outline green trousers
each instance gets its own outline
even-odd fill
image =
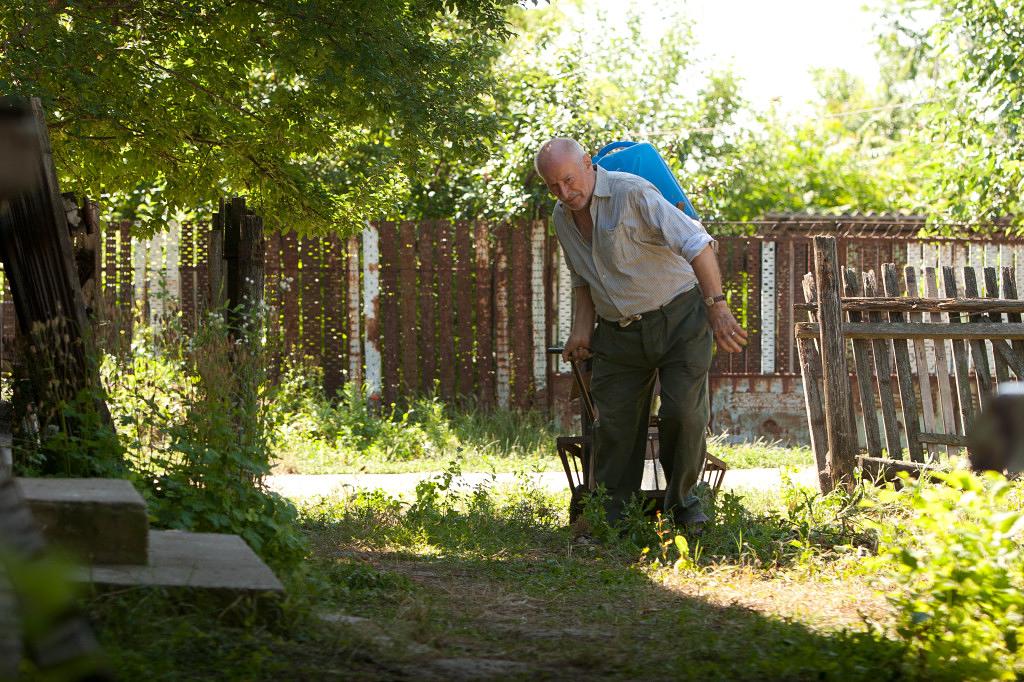
[[[711,362],[713,337],[699,289],[695,287],[625,327],[605,320],[599,321],[590,345],[594,356],[591,389],[598,417],[594,427],[595,477],[597,484],[603,484],[609,495],[606,512],[610,522],[618,519],[630,497],[640,489],[644,471],[649,417],[655,380],[660,376],[659,457],[668,484],[663,510],[682,523],[700,512],[699,500],[691,493],[700,473],[709,417],[708,374]]]

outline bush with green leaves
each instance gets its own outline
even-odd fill
[[[250,339],[234,340],[220,314],[211,313],[193,336],[185,337],[172,323],[158,331],[139,324],[131,352],[126,357],[107,356],[103,374],[110,396],[112,411],[127,450],[131,475],[145,495],[151,517],[156,526],[184,530],[240,534],[258,554],[274,564],[292,564],[304,555],[304,545],[295,525],[295,507],[265,487],[262,478],[270,472],[271,460],[269,408],[271,385],[266,368],[270,366],[267,347]]]
[[[1021,489],[994,472],[979,477],[963,470],[949,473],[932,473],[931,480],[915,483],[905,479],[905,490],[886,489],[870,505],[887,507],[875,525],[880,537],[879,556],[869,566],[879,571],[879,580],[896,612],[896,633],[909,643],[917,657],[906,662],[919,670],[938,669],[946,662],[956,662],[961,671],[970,669],[972,679],[1018,679],[1024,672],[1024,657],[1019,640],[1024,614],[1024,558],[1020,534],[1024,528]]]

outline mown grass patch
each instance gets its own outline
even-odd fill
[[[1023,664],[1015,646],[1018,595],[1024,585],[1017,534],[1024,523],[1020,486],[959,473],[894,491],[865,486],[824,496],[788,481],[774,493],[722,494],[706,501],[711,521],[701,538],[686,537],[668,523],[633,512],[619,528],[592,528],[601,545],[578,545],[566,523],[567,495],[547,493],[528,484],[455,490],[452,472],[420,485],[414,498],[404,502],[378,490],[319,500],[301,508],[300,520],[312,552],[301,568],[285,577],[290,595],[267,614],[238,603],[226,606],[143,592],[96,597],[90,604],[106,648],[126,678],[179,679],[575,679],[884,680],[1012,679]],[[584,515],[601,524],[593,506]],[[970,590],[956,575],[971,575]]]

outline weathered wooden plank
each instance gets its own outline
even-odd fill
[[[944,432],[948,434],[957,434],[956,420],[952,394],[948,359],[945,339],[937,337],[932,339],[938,388],[940,412],[944,426]],[[925,288],[928,296],[938,296],[936,280],[936,272],[934,267],[927,267],[925,271]],[[942,313],[928,313],[928,322],[941,321]],[[947,446],[947,455],[952,453]]]
[[[360,240],[358,235],[352,235],[347,239],[346,248],[346,330],[348,346],[347,361],[348,359],[347,377],[348,381],[353,383],[357,391],[361,391],[364,381],[363,364],[362,335],[360,315]]]
[[[969,430],[973,420],[973,400],[971,395],[968,358],[966,345],[962,338],[950,337],[953,351],[954,364],[961,429],[961,434],[966,434]],[[942,271],[944,292],[947,297],[955,297],[957,293],[957,286],[954,269],[950,266],[943,266]],[[949,327],[965,327],[961,322],[959,313],[949,313]]]
[[[455,265],[456,295],[457,365],[457,391],[461,396],[468,397],[474,393],[473,350],[475,336],[473,322],[474,299],[471,295],[473,288],[473,273],[474,249],[472,241],[471,224],[461,220],[456,225],[455,232],[456,260]]]
[[[885,434],[887,453],[890,457],[902,457],[902,445],[899,425],[896,413],[894,395],[897,389],[893,379],[891,343],[885,336],[872,340],[873,356],[878,387],[880,407]],[[873,270],[862,274],[864,292],[868,297],[877,292],[877,284]],[[882,322],[882,313],[872,310],[867,316],[872,323],[884,328],[889,324]]]
[[[824,413],[824,399],[821,389],[821,359],[813,339],[806,338],[797,340],[797,350],[800,367],[810,434],[812,451],[816,461],[820,488],[824,493],[832,488],[831,481],[828,475],[828,451],[827,432]],[[805,299],[810,302],[817,302],[812,272],[804,276],[802,283]],[[808,317],[814,318],[814,312],[808,312]]]
[[[418,226],[417,248],[419,259],[419,289],[417,298],[419,303],[419,350],[422,361],[422,388],[429,393],[435,389],[435,381],[439,379],[437,368],[437,326],[436,321],[438,288],[434,255],[435,245],[436,221],[421,221]]]
[[[511,392],[511,405],[519,410],[527,407],[532,389],[532,316],[530,310],[530,246],[529,221],[519,220],[510,231],[509,286],[509,327],[512,377]]]
[[[497,403],[500,408],[505,409],[509,408],[510,388],[509,340],[508,331],[508,277],[509,225],[501,224],[495,229],[496,243],[494,283],[495,287],[494,303],[495,319],[495,345],[496,391]]]
[[[299,333],[298,322],[299,317],[298,270],[299,255],[296,234],[292,232],[281,236],[281,248],[282,268],[281,277],[284,343],[284,352],[287,354],[292,352],[298,344]]]
[[[868,456],[859,456],[858,461],[862,469],[864,479],[884,482],[895,483],[898,487],[903,483],[898,474],[903,473],[910,474],[911,478],[916,478],[925,472],[935,470],[928,464],[883,458],[875,458]]]
[[[968,340],[1003,339],[1007,340],[1024,339],[1024,324],[1000,323],[1002,324],[982,323],[974,325],[952,323],[886,323],[845,323],[842,330],[843,336],[850,339],[924,339],[939,336],[949,339]],[[821,331],[818,324],[805,322],[796,324],[797,335],[812,338]]]
[[[992,391],[992,379],[987,350],[984,337],[969,340],[969,346],[971,350],[971,356],[975,369],[975,378],[977,383],[979,399],[983,402]],[[965,267],[964,272],[964,279],[965,295],[976,299],[979,295],[976,275],[976,271],[974,267]],[[982,323],[982,316],[978,314],[973,314],[968,317],[972,327]]]
[[[856,378],[862,409],[867,449],[872,456],[882,457],[878,416],[875,407],[874,393],[872,389],[872,378],[870,342],[866,340],[854,340],[853,345],[853,352],[856,371]],[[854,268],[844,268],[845,292],[848,296],[858,296],[860,292],[860,276]],[[848,311],[850,322],[860,322],[863,314],[858,311]]]
[[[399,264],[398,301],[399,323],[399,339],[401,370],[401,390],[404,397],[421,390],[421,378],[419,368],[417,303],[418,295],[421,290],[418,280],[418,271],[416,261],[416,243],[415,224],[410,221],[401,221],[399,229],[398,260]]]
[[[345,254],[342,239],[334,233],[324,238],[324,259],[325,265],[323,269],[324,287],[323,313],[324,317],[324,356],[323,363],[325,390],[328,396],[333,396],[343,385],[347,372],[346,362],[347,350],[344,337],[346,310],[345,288],[346,274]]]
[[[873,310],[907,312],[959,312],[982,313],[1024,313],[1024,302],[1005,298],[941,298],[933,299],[913,297],[902,298],[882,297],[871,299],[864,297],[842,297],[842,306],[844,310],[855,310],[863,312]],[[797,303],[793,306],[798,310],[809,310],[811,305],[804,303]]]
[[[455,399],[455,375],[456,371],[454,339],[454,298],[453,286],[454,266],[451,224],[446,220],[437,222],[437,235],[436,240],[437,248],[435,260],[438,280],[438,337],[440,380],[441,395],[448,400]]]
[[[380,334],[382,361],[382,395],[385,406],[394,404],[398,396],[400,358],[398,343],[399,334],[398,330],[399,320],[396,293],[399,279],[397,254],[398,250],[398,238],[396,226],[393,222],[383,222],[378,225],[380,261]]]
[[[489,230],[487,223],[480,221],[475,224],[475,280],[476,336],[477,342],[475,363],[477,372],[478,396],[481,406],[487,409],[495,405],[495,373],[493,343],[494,328],[492,310],[492,285],[493,277],[491,267]]]
[[[322,302],[321,279],[322,257],[320,239],[312,237],[300,237],[299,244],[301,265],[300,274],[300,324],[301,336],[300,347],[303,354],[312,358],[319,364],[322,357]]]
[[[533,344],[533,352],[531,361],[535,391],[535,404],[539,403],[540,398],[547,387],[547,329],[545,272],[547,267],[545,244],[547,228],[544,221],[535,220],[530,223],[531,273],[531,324]]]
[[[814,239],[815,253],[815,281],[817,285],[819,337],[824,386],[827,435],[829,446],[828,469],[832,486],[850,486],[853,482],[853,472],[857,450],[856,432],[853,423],[845,345],[842,330],[842,313],[840,301],[841,278],[835,237],[817,235]]]
[[[968,441],[968,437],[958,434],[949,434],[941,433],[921,432],[920,437],[922,442],[944,445],[950,448],[959,447],[966,447]]]
[[[1016,299],[1018,295],[1017,283],[1013,267],[1007,265],[1002,268],[1002,295],[1008,299]],[[1015,355],[1024,363],[1024,340],[1015,340],[1012,345]],[[1007,319],[1009,323],[1020,323],[1022,318],[1020,313],[1007,313]],[[1018,375],[1018,380],[1024,380],[1024,376]]]
[[[1001,344],[1006,342],[992,341],[994,356],[994,368],[997,382],[1001,383],[1009,380],[1009,373],[1007,360],[1000,351],[1010,349],[1001,347]],[[985,280],[986,298],[999,298],[999,282],[995,267],[989,266],[983,270]],[[1003,323],[1003,314],[993,312],[988,315],[989,322],[997,323]],[[986,258],[990,255],[986,251]]]
[[[989,339],[993,349],[995,358],[1007,369],[1012,369],[1015,375],[1019,377],[1024,375],[1024,365],[1021,360],[1013,351],[1010,343],[1004,340]]]
[[[917,373],[918,384],[920,389],[922,412],[922,419],[925,431],[936,431],[936,423],[931,382],[931,377],[925,343],[925,339],[914,339],[913,343]],[[919,293],[916,266],[907,266],[904,270],[904,279],[908,295]],[[924,318],[920,312],[909,313],[909,320],[913,322],[920,322]],[[929,454],[933,458],[938,455],[938,449],[932,445],[928,445]]]
[[[901,408],[904,418],[904,428],[911,461],[922,462],[924,459],[919,438],[920,429],[920,420],[914,386],[914,380],[908,346],[905,340],[894,339],[893,343],[898,384],[901,398]],[[895,297],[901,295],[896,266],[890,262],[882,265],[883,275],[883,283],[886,295]],[[890,324],[901,324],[904,318],[902,312],[889,313]]]
[[[362,234],[362,261],[363,271],[362,276],[363,288],[365,380],[368,401],[372,409],[379,409],[382,400],[383,382],[382,358],[380,339],[380,325],[381,317],[380,294],[381,288],[380,273],[379,231],[377,226],[367,221]]]

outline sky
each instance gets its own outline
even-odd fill
[[[809,70],[814,67],[841,67],[862,78],[870,91],[879,81],[879,71],[875,56],[875,33],[873,26],[879,16],[878,11],[864,11],[865,0],[681,0],[679,5],[685,15],[693,18],[697,42],[695,55],[712,67],[729,66],[743,79],[743,92],[756,108],[765,109],[773,102],[783,111],[798,112],[816,95]],[[629,3],[622,0],[584,0],[584,7],[605,10],[612,16],[623,12]],[[657,19],[653,18],[646,28],[654,34],[658,31]]]

